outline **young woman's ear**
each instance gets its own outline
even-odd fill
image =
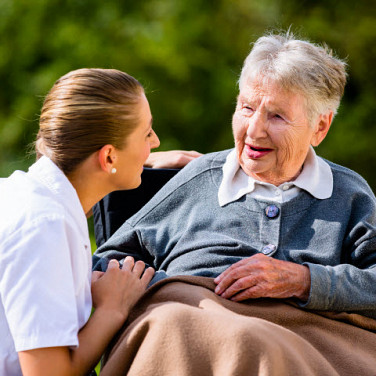
[[[311,145],[315,147],[316,146],[317,146],[323,141],[327,134],[330,128],[333,118],[333,113],[331,110],[329,113],[323,114],[320,115],[318,120],[315,126],[315,132],[312,137],[311,141]]]
[[[109,144],[104,146],[99,150],[98,157],[99,164],[102,170],[108,173],[113,173],[115,166],[114,168],[114,163],[116,159],[116,152],[115,147]]]

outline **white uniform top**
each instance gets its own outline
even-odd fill
[[[38,348],[60,346],[78,346],[78,332],[88,320],[91,312],[91,255],[87,221],[76,191],[61,170],[48,157],[43,157],[26,172],[16,171],[8,179],[1,179],[0,186],[0,376],[21,375],[17,352]]]

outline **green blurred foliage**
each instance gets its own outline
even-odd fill
[[[192,149],[207,152],[233,147],[231,120],[237,93],[237,81],[243,61],[250,49],[250,44],[267,31],[291,29],[301,36],[317,43],[325,42],[342,58],[346,58],[349,65],[349,80],[340,110],[327,137],[317,151],[320,155],[358,171],[376,188],[376,149],[374,145],[376,138],[376,124],[372,113],[376,98],[375,62],[376,50],[376,14],[373,2],[363,0],[351,1],[259,0],[122,0],[0,0],[0,148],[0,176],[6,176],[17,168],[25,169],[35,158],[28,154],[28,147],[35,137],[38,126],[38,116],[44,96],[59,77],[71,70],[83,67],[117,68],[135,76],[145,86],[153,114],[155,128],[161,140],[160,150],[175,148]]]

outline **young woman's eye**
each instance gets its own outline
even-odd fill
[[[152,130],[147,134],[147,138],[150,138],[153,134],[153,130]]]

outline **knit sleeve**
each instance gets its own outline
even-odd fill
[[[144,245],[141,239],[142,238],[140,232],[127,222],[125,222],[110,239],[99,248],[96,251],[93,256],[93,270],[106,271],[109,260],[114,259],[118,260],[121,266],[123,264],[124,260],[127,256],[131,256],[136,260],[143,260],[148,268],[150,266],[156,268],[153,256]],[[161,279],[166,278],[166,273],[162,270],[160,270],[155,273],[152,283],[154,283]]]
[[[309,301],[302,306],[310,309],[353,312],[376,318],[376,308],[375,303],[376,297],[376,200],[371,190],[359,184],[357,193],[346,199],[345,205],[350,205],[351,213],[347,225],[346,233],[342,243],[337,246],[341,248],[341,263],[337,265],[327,265],[311,263],[304,263],[309,267],[311,276],[311,287]]]

